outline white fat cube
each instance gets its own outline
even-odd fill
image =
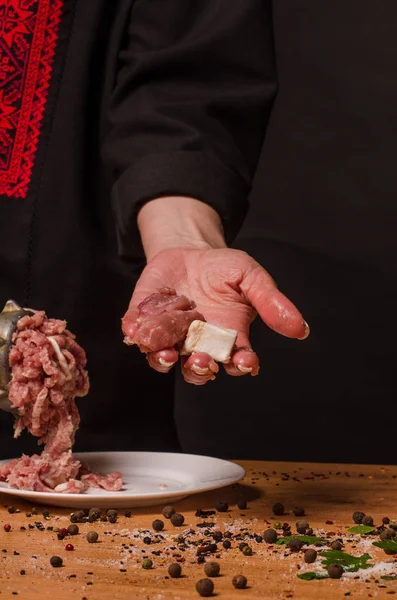
[[[215,360],[219,362],[227,362],[231,359],[231,354],[235,344],[237,336],[237,331],[216,326],[203,321],[196,320],[191,323],[182,349],[181,354],[185,355],[189,355],[195,352],[203,352],[207,353]]]

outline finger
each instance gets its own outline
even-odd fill
[[[309,326],[304,319],[302,315],[292,302],[278,290],[274,281],[271,277],[260,265],[256,263],[256,267],[248,274],[244,278],[240,285],[240,288],[248,302],[254,307],[264,322],[272,329],[278,333],[287,337],[294,338],[302,340],[307,338],[310,332]]]
[[[220,327],[237,331],[236,347],[251,348],[249,337],[250,326],[256,315],[256,311],[252,307],[243,303],[237,304],[224,308],[220,311],[207,312],[205,315],[208,322],[212,324]]]
[[[259,372],[259,359],[255,352],[250,348],[244,348],[238,347],[233,354],[230,363],[225,363],[224,366],[226,372],[232,376],[241,376],[249,374],[256,376]]]
[[[220,315],[216,314],[211,315],[211,323],[218,326],[233,329],[238,332],[235,347],[232,353],[231,360],[223,365],[226,372],[232,376],[242,376],[248,374],[257,375],[259,371],[259,358],[252,349],[249,339],[249,333],[250,325],[256,315],[256,311],[250,306],[243,304],[237,304],[228,311],[223,311]]]
[[[205,353],[197,352],[188,357],[181,357],[181,366],[182,374],[186,382],[196,385],[203,385],[209,381],[215,379],[215,374],[219,371],[219,367],[209,354]]]
[[[178,352],[173,348],[168,348],[160,351],[148,353],[146,357],[150,366],[157,371],[161,373],[168,373],[179,359]]]
[[[122,331],[126,337],[133,338],[139,326],[137,322],[139,315],[139,311],[138,307],[140,303],[144,298],[136,297],[134,292],[129,308],[122,319]],[[132,304],[133,300],[135,302]]]

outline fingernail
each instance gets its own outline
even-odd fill
[[[301,340],[305,340],[310,334],[310,328],[307,322],[305,320],[304,322],[305,332],[303,336],[296,339]]]
[[[160,357],[158,360],[161,365],[167,368],[171,368],[175,363],[171,362],[168,362],[164,360],[164,359]]]
[[[241,372],[245,374],[253,372],[252,371],[252,366],[251,368],[242,366],[243,365],[237,365],[237,369]]]
[[[191,370],[195,373],[199,375],[206,375],[211,371],[207,368],[202,368],[198,366],[195,364],[194,363],[191,367]]]

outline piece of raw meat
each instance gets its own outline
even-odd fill
[[[204,316],[195,310],[196,304],[184,296],[178,296],[175,290],[168,288],[163,288],[141,302],[138,307],[139,315],[136,324],[136,330],[132,336],[126,336],[124,340],[126,344],[131,345],[136,344],[142,352],[154,352],[173,347],[183,344],[190,325],[195,320],[205,321]]]

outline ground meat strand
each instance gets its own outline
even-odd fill
[[[123,484],[120,472],[107,475],[89,474],[79,461],[73,459],[72,450],[75,434],[80,422],[80,417],[74,398],[85,396],[89,390],[89,381],[86,369],[87,358],[84,351],[77,343],[73,334],[66,329],[66,321],[48,319],[43,311],[38,311],[19,320],[9,355],[9,363],[11,371],[11,379],[9,387],[9,398],[13,407],[17,410],[14,436],[18,437],[25,428],[33,435],[39,437],[39,444],[46,445],[41,455],[23,456],[0,468],[0,481],[6,481],[12,487],[44,492],[81,493],[89,487],[100,487],[114,491],[120,490]]]

